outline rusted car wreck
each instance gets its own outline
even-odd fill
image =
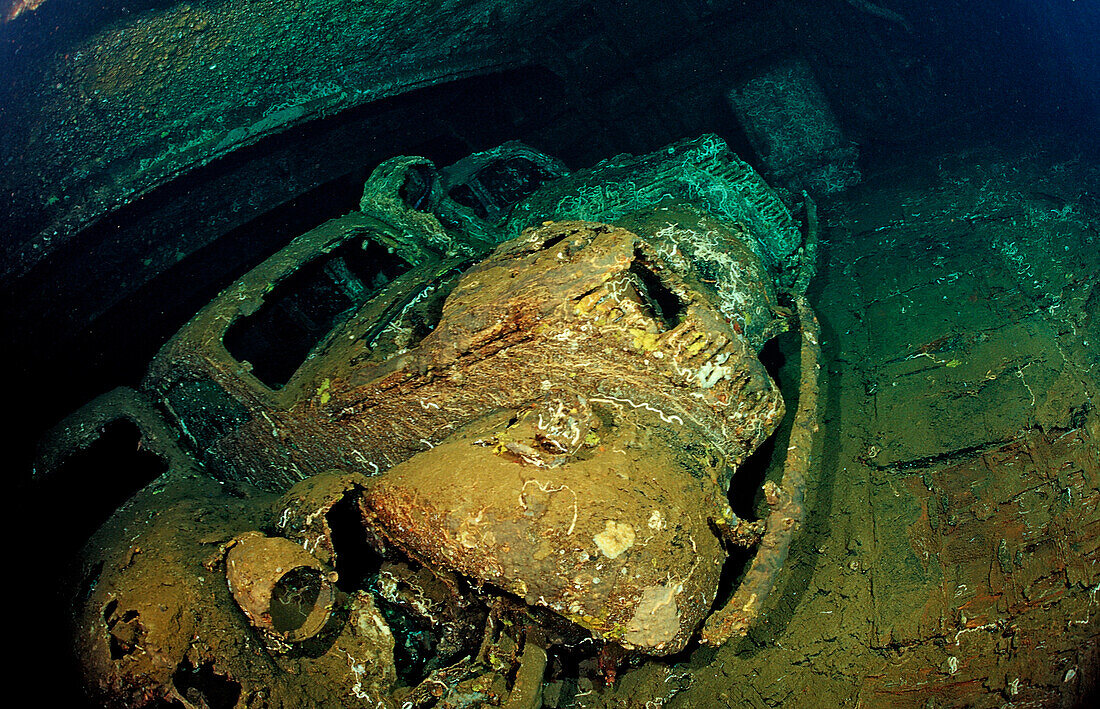
[[[83,579],[74,606],[78,652],[89,692],[108,705],[142,706],[168,700],[187,706],[538,706],[549,653],[588,653],[611,675],[622,652],[664,656],[680,652],[694,639],[716,646],[747,631],[777,577],[803,513],[803,483],[817,426],[818,334],[803,294],[813,269],[816,217],[807,197],[805,236],[774,191],[712,135],[639,157],[619,156],[577,173],[522,145],[508,144],[440,170],[423,158],[398,157],[381,165],[367,183],[359,210],[307,232],[229,287],[167,343],[152,363],[140,388],[113,390],[61,423],[43,443],[36,474],[50,477],[68,455],[91,444],[110,420],[129,419],[142,431],[142,445],[164,459],[168,470],[120,508],[85,547]],[[761,520],[738,519],[728,501],[732,473],[779,427],[784,399],[757,356],[766,341],[793,327],[800,329],[802,378],[782,482],[763,484],[770,513]],[[717,598],[722,567],[731,548],[756,548],[754,559],[729,598]]]

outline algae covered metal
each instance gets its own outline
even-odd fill
[[[801,486],[816,423],[817,331],[801,293],[812,270],[812,237],[804,242],[784,204],[718,138],[707,136],[640,157],[620,156],[575,174],[524,146],[506,145],[440,171],[424,158],[394,158],[368,180],[360,210],[308,232],[225,290],[162,349],[133,399],[156,411],[165,423],[144,430],[188,452],[158,483],[185,501],[192,478],[263,506],[199,536],[211,545],[201,576],[222,574],[225,589],[203,599],[226,632],[282,665],[335,667],[342,652],[351,671],[322,691],[365,706],[537,705],[547,648],[583,653],[586,642],[659,656],[683,650],[718,604],[719,578],[730,549],[762,543],[745,585],[707,627],[702,640],[718,645],[747,628],[778,574],[803,511]],[[786,475],[763,491],[774,510],[767,520],[741,520],[729,501],[732,473],[775,431],[784,413],[783,397],[758,358],[761,347],[793,321],[803,323],[803,382]],[[173,641],[186,651],[160,654],[232,684],[243,707],[257,698],[269,672],[196,634]],[[89,684],[103,696],[181,697],[181,674],[141,674],[142,653],[114,658],[89,665]],[[95,657],[113,636],[100,609],[118,601],[113,588],[140,589],[113,565],[108,584],[99,578],[78,622]],[[305,705],[317,679],[307,671],[286,687],[280,702]],[[77,442],[83,414],[77,413],[53,440]],[[88,558],[119,554],[102,531]],[[135,515],[129,505],[105,529]]]

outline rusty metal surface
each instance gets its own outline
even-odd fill
[[[625,215],[667,200],[687,202],[728,226],[740,223],[752,236],[746,243],[778,283],[789,285],[784,276],[799,265],[794,256],[802,242],[802,235],[786,204],[751,166],[731,151],[723,139],[716,135],[708,134],[695,138],[680,140],[661,150],[636,156],[625,154],[606,159],[589,168],[575,171],[565,178],[548,184],[516,206],[508,228],[511,237],[546,220],[576,219],[614,223]]]
[[[461,0],[431,7],[398,1],[353,5],[339,2],[305,3],[247,0],[227,3],[174,3],[106,18],[59,15],[52,20],[65,28],[53,40],[15,35],[38,24],[37,17],[22,18],[3,28],[12,41],[4,50],[10,77],[0,113],[6,128],[0,150],[5,160],[3,193],[10,196],[11,224],[20,224],[18,239],[5,240],[4,275],[21,275],[76,231],[167,180],[304,122],[427,86],[530,64],[534,59],[525,38],[538,26],[572,9],[573,3],[502,5],[481,0]]]
[[[196,631],[219,639],[201,651],[177,641],[165,654],[164,664],[189,662],[218,686],[255,693],[273,667],[312,678],[271,688],[290,706],[317,692],[414,706],[499,700],[509,692],[505,678],[545,668],[545,643],[609,642],[621,648],[600,661],[610,682],[622,649],[665,656],[683,650],[713,607],[729,545],[749,547],[761,540],[759,524],[735,516],[729,501],[732,473],[777,429],[784,401],[758,356],[761,339],[788,327],[778,281],[796,282],[807,266],[797,260],[779,269],[749,226],[731,218],[731,210],[767,204],[770,193],[758,190],[741,199],[719,174],[708,177],[728,206],[715,218],[702,206],[667,198],[620,213],[620,225],[575,221],[547,222],[484,253],[510,226],[458,227],[478,217],[439,191],[435,167],[421,158],[397,158],[380,166],[364,191],[362,209],[305,234],[223,292],[165,347],[151,365],[142,389],[170,424],[151,433],[191,450],[227,493],[246,498],[282,491],[243,534],[194,533],[217,548],[200,566],[226,576],[233,607],[221,597],[202,600],[218,607]],[[281,373],[258,359],[266,354],[242,336],[238,324],[279,302],[274,331],[308,316],[284,297],[284,283],[314,293],[298,275],[315,272],[347,297],[344,313],[324,322],[318,341]],[[433,629],[434,654],[417,683],[396,690],[385,671],[363,673],[361,657],[384,663],[394,647],[386,622],[398,610]],[[763,601],[800,516],[806,450],[792,453],[783,499],[765,528],[759,560],[771,582],[749,582],[750,592]],[[179,675],[140,677],[144,664],[114,657],[86,665],[90,688],[113,701],[137,691],[149,702],[180,691]],[[334,588],[342,558],[333,540],[351,525],[383,560],[370,594]],[[793,442],[809,445],[816,392],[816,328],[807,304],[798,299],[807,368]],[[243,638],[229,629],[247,617],[273,666],[238,662],[224,653]],[[165,475],[158,484],[174,491],[168,520],[192,508],[187,484],[194,465]],[[120,554],[117,536],[141,506],[119,510],[90,556]],[[64,431],[104,419],[106,402],[79,413]],[[520,705],[536,701],[530,677],[511,689]],[[703,140],[704,158],[723,166],[722,143]],[[476,660],[468,652],[478,622],[485,623],[485,640]],[[193,586],[194,549],[174,561]],[[94,637],[101,620],[92,610],[77,623]],[[123,569],[104,592],[136,583]],[[61,431],[56,445],[82,444],[85,437]],[[372,264],[359,278],[348,264],[364,258]],[[732,633],[727,627],[706,639],[719,645]],[[528,644],[521,657],[515,649],[526,628]],[[323,692],[312,684],[320,676],[333,680]]]
[[[656,653],[681,649],[713,602],[722,553],[707,524],[710,518],[735,521],[724,500],[729,471],[778,424],[782,403],[755,357],[706,300],[687,287],[676,272],[658,259],[646,262],[684,305],[676,324],[662,324],[632,292],[626,276],[644,252],[642,242],[625,230],[577,223],[546,226],[506,245],[466,275],[449,299],[440,324],[405,368],[354,388],[334,387],[333,411],[411,411],[434,431],[462,428],[470,419],[446,418],[461,412],[511,411],[442,441],[423,438],[426,450],[397,465],[372,485],[366,512],[394,543],[416,556],[498,586],[558,612],[603,636]],[[391,445],[410,428],[403,420],[386,431]],[[633,617],[651,595],[652,618]],[[644,539],[648,549],[619,556]]]
[[[225,561],[227,582],[235,600],[254,627],[281,640],[300,643],[317,635],[329,621],[334,605],[335,594],[331,582],[336,576],[303,547],[286,537],[270,537],[258,532],[249,532],[237,537],[229,543]],[[283,597],[294,593],[298,597],[290,601]],[[294,575],[293,583],[286,580]],[[293,584],[281,589],[284,584]]]
[[[471,254],[512,231],[515,220],[496,231],[483,222],[478,228],[459,229],[454,226],[478,222],[465,207],[431,192],[423,209],[412,209],[397,197],[405,176],[424,162],[403,157],[380,166],[366,187],[363,204],[368,213],[353,213],[304,235],[239,281],[199,313],[156,357],[142,387],[161,403],[214,474],[277,489],[333,467],[375,474],[438,442],[448,426],[459,427],[481,415],[480,406],[520,406],[531,400],[531,382],[503,380],[489,364],[471,356],[467,365],[446,352],[475,346],[476,326],[447,317],[415,352],[416,340],[403,335],[410,307],[437,307],[455,285],[464,257],[447,260],[445,253]],[[724,352],[725,341],[698,339],[677,345],[695,364],[648,358],[647,351],[662,348],[652,331],[630,334],[629,347],[643,353],[639,367],[678,368],[665,376],[709,387],[731,371],[724,358],[741,359],[787,325],[776,296],[778,273],[760,252],[758,234],[739,223],[707,216],[700,206],[671,201],[653,207],[636,198],[632,214],[614,206],[622,222],[641,236],[622,240],[583,276],[593,288],[634,268],[653,271],[658,281],[671,273],[675,282],[657,287],[671,298],[668,308],[689,311],[704,300],[715,304],[701,330],[732,327],[731,352]],[[304,264],[358,238],[384,244],[415,268],[395,279],[315,348],[286,384],[274,390],[252,374],[252,365],[232,357],[224,344],[229,327],[259,310],[272,288]],[[741,183],[756,185],[751,168],[731,160],[722,142],[711,136],[679,145],[671,156],[664,151],[612,166],[621,179],[631,170],[658,186],[680,168],[705,177],[730,210],[750,210],[762,224],[772,212],[781,217],[771,228],[790,240],[791,217],[765,186],[752,187],[744,198],[722,175],[732,172]],[[554,290],[553,283],[566,284],[564,275],[544,280],[537,294],[504,290],[496,296],[513,303],[514,313],[486,300],[476,318],[503,320],[500,346],[520,344],[531,349],[531,381],[545,380],[535,362],[548,361],[549,372],[562,365],[548,356],[557,349],[582,373],[585,369],[583,346],[598,346],[592,334],[571,330],[554,343],[529,330],[569,295]],[[211,436],[188,431],[188,425],[220,407],[228,423]],[[533,199],[545,201],[556,183],[560,202],[577,199],[576,185],[566,179],[543,186]],[[750,433],[729,460],[734,466],[762,439],[759,430]],[[431,370],[459,366],[468,382],[457,386]],[[527,246],[513,249],[517,268],[536,251]],[[527,201],[517,206],[518,221],[530,221]],[[616,389],[615,396],[638,400],[638,394]],[[466,275],[469,290],[482,281]],[[425,234],[425,243],[417,243],[409,234]],[[752,388],[759,388],[762,374],[753,376]]]
[[[721,645],[748,632],[763,611],[784,567],[794,535],[799,531],[806,514],[806,486],[815,460],[820,462],[820,456],[815,456],[815,443],[821,420],[821,408],[819,403],[821,370],[820,325],[804,297],[798,297],[796,304],[801,335],[801,379],[798,395],[798,404],[789,441],[781,485],[766,481],[764,491],[770,511],[766,519],[765,531],[751,564],[736,591],[726,604],[708,618],[702,635],[704,642],[713,645]]]
[[[929,696],[964,696],[982,706],[996,705],[999,699],[1040,706],[1071,705],[1080,681],[1093,681],[1100,669],[1096,651],[1095,608],[1098,580],[1095,566],[1100,554],[1100,467],[1095,423],[1090,428],[1048,433],[1031,431],[1012,442],[956,464],[914,472],[891,483],[915,514],[896,518],[891,506],[877,505],[883,523],[895,518],[905,537],[902,560],[912,566],[908,575],[921,579],[919,590],[908,584],[889,590],[892,565],[873,573],[884,590],[877,595],[873,623],[876,646],[920,648],[933,639],[942,639],[940,649],[915,652],[868,681],[867,692],[875,701],[901,707],[922,706]],[[1055,703],[1048,688],[1053,678],[1060,689],[1061,700]],[[883,545],[893,547],[895,543],[885,535]]]
[[[128,387],[119,387],[98,397],[61,421],[38,442],[39,453],[32,473],[35,478],[40,480],[54,475],[69,456],[75,452],[86,449],[98,439],[106,425],[115,421],[124,420],[132,422],[140,433],[143,447],[164,459],[168,466],[181,469],[194,467],[194,460],[179,445],[176,433],[166,424],[162,415],[145,396]]]

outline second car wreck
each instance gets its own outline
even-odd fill
[[[116,513],[86,547],[83,593],[74,605],[87,687],[107,705],[142,706],[169,698],[188,706],[540,706],[543,677],[554,653],[589,654],[612,679],[618,654],[671,655],[697,637],[714,646],[745,632],[759,613],[802,515],[802,482],[817,426],[817,326],[802,296],[813,267],[815,216],[807,197],[807,235],[803,239],[782,201],[716,137],[707,136],[640,157],[620,156],[575,174],[523,145],[505,145],[441,171],[423,158],[397,158],[380,166],[366,186],[361,209],[305,234],[225,290],[160,351],[138,392],[116,392],[64,421],[45,444],[38,474],[49,476],[68,453],[88,445],[110,418],[129,418],[169,468]],[[764,520],[739,519],[729,503],[733,473],[780,426],[784,398],[758,358],[762,346],[794,323],[802,333],[802,381],[783,481],[763,485],[770,512]],[[731,598],[719,598],[719,579],[729,550],[754,548],[757,554]]]

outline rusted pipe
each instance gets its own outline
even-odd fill
[[[801,350],[801,376],[798,404],[789,441],[784,473],[780,485],[765,484],[765,493],[771,510],[766,520],[766,531],[745,578],[728,602],[708,619],[702,633],[703,643],[719,647],[732,638],[744,636],[761,612],[765,601],[774,587],[787,558],[793,536],[801,525],[805,515],[805,491],[815,435],[819,429],[820,345],[820,329],[814,313],[802,295],[796,295],[795,302],[802,335]]]
[[[236,538],[229,549],[226,558],[226,574],[230,592],[253,626],[270,633],[284,641],[301,642],[317,635],[327,624],[335,602],[333,583],[335,575],[324,568],[319,561],[297,544],[283,537],[268,537],[259,532],[248,532]]]
[[[798,296],[805,296],[809,284],[816,272],[817,253],[819,241],[819,225],[816,204],[805,190],[803,193],[804,205],[806,213],[806,233],[800,261],[799,272],[792,289],[793,293]]]

